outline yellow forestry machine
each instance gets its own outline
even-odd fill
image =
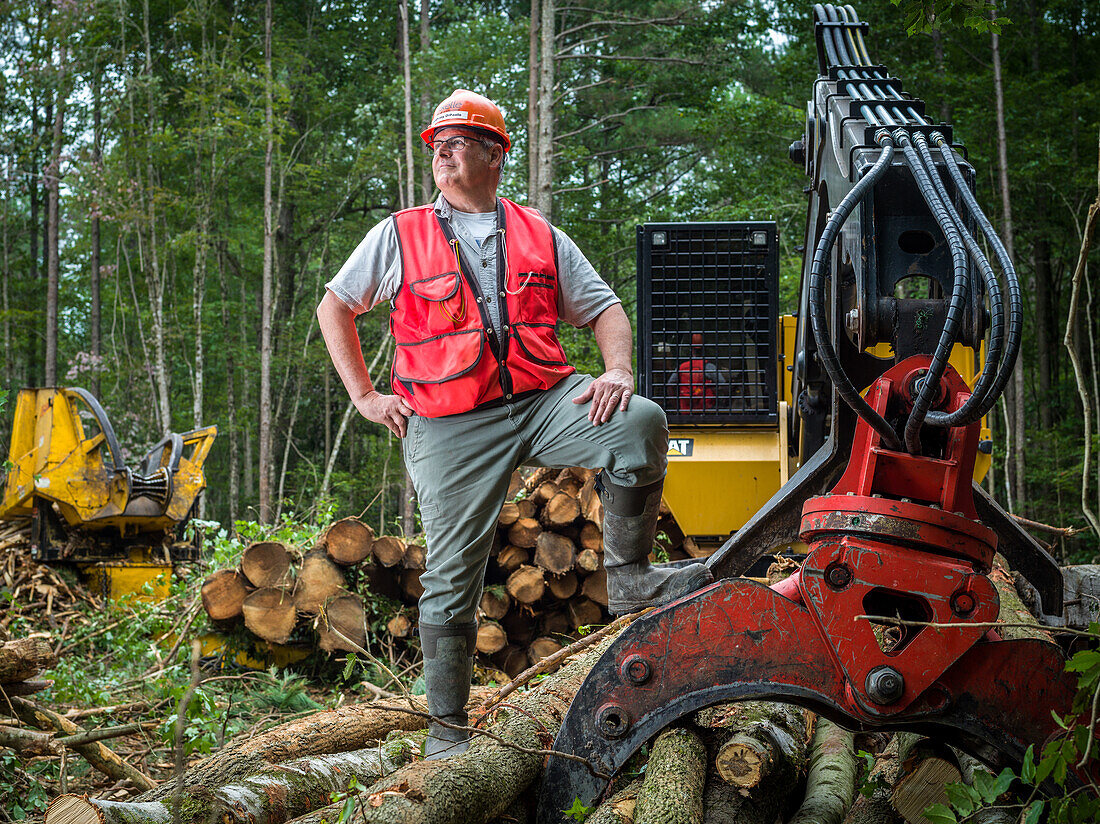
[[[94,395],[81,388],[33,388],[21,390],[17,398],[6,476],[0,508],[0,521],[31,521],[31,555],[40,562],[62,562],[76,565],[106,597],[116,597],[152,584],[155,595],[165,596],[173,562],[198,560],[200,539],[184,542],[183,531],[205,486],[203,466],[217,432],[216,425],[168,435],[152,447],[135,465],[128,465],[106,412]]]

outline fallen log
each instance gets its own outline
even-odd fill
[[[395,536],[381,536],[376,538],[372,546],[372,553],[374,557],[382,566],[391,567],[399,563],[404,557],[406,550],[406,545],[403,540]]]
[[[366,646],[366,615],[362,601],[358,595],[347,594],[333,598],[323,609],[322,617],[317,621],[318,645],[322,650],[329,652],[339,650],[353,652]]]
[[[340,565],[347,566],[357,564],[366,559],[371,553],[375,537],[373,529],[356,518],[352,517],[340,520],[331,525],[325,533],[320,542],[329,558]]]
[[[560,575],[551,575],[547,582],[549,588],[552,596],[560,600],[564,601],[569,599],[576,594],[579,587],[579,580],[574,572],[570,571]]]
[[[401,562],[402,566],[406,569],[421,571],[426,570],[426,547],[420,544],[411,543],[407,545],[406,550]]]
[[[497,707],[490,732],[495,738],[476,736],[468,751],[447,759],[412,762],[371,786],[367,792],[372,802],[359,808],[363,816],[356,815],[356,824],[466,824],[471,821],[487,821],[507,810],[538,776],[546,753],[543,747],[549,746],[560,727],[571,697],[578,689],[592,666],[610,643],[610,638],[590,650],[513,702],[516,707]]]
[[[483,615],[492,620],[499,620],[506,615],[511,604],[511,600],[506,591],[495,587],[485,589],[479,603],[479,607]]]
[[[531,641],[528,647],[528,658],[532,666],[536,665],[542,660],[551,656],[562,649],[563,645],[551,637],[541,636]]]
[[[410,636],[412,632],[413,623],[407,615],[403,612],[399,612],[387,621],[386,628],[388,633],[395,638],[406,638]]]
[[[575,564],[576,548],[572,541],[566,537],[550,531],[539,533],[536,539],[534,561],[536,565],[547,572],[556,575],[561,575],[571,570]]]
[[[582,627],[600,623],[603,617],[603,612],[599,605],[589,599],[581,597],[571,600],[568,605],[568,612],[572,629],[578,630]]]
[[[805,762],[809,731],[806,711],[793,705],[762,701],[747,701],[723,705],[724,713],[721,717],[720,726],[732,734],[723,741],[717,751],[715,762],[720,777],[725,781],[747,789],[757,786],[771,773],[779,773],[790,779],[800,774]]]
[[[914,744],[902,762],[899,777],[891,795],[891,805],[908,824],[923,824],[926,820],[923,812],[934,803],[947,804],[948,798],[945,790],[946,784],[962,782],[962,775],[953,752],[945,745],[925,738]]]
[[[816,721],[807,776],[805,798],[795,815],[789,820],[787,824],[840,824],[853,802],[857,772],[857,764],[854,753],[853,733],[819,716]]]
[[[0,643],[0,684],[8,684],[14,682],[20,682],[38,675],[41,670],[51,668],[56,662],[53,647],[48,638],[38,636],[23,638]]]
[[[594,552],[598,552],[602,551],[602,532],[598,524],[588,521],[581,527],[579,538],[579,544],[583,550],[591,550]]]
[[[507,538],[509,544],[525,549],[531,549],[535,547],[539,536],[543,531],[542,527],[534,517],[521,517],[508,529]]]
[[[500,625],[492,621],[484,621],[478,627],[476,645],[478,652],[490,655],[504,649],[508,642],[507,635]]]
[[[900,732],[895,734],[888,745],[878,757],[867,778],[866,785],[870,790],[869,794],[859,794],[844,819],[844,824],[900,824],[904,821],[890,802],[890,796],[894,785],[899,777],[902,762],[920,736],[910,733]]]
[[[119,756],[100,742],[74,745],[74,749],[94,768],[115,781],[128,780],[140,789],[146,790],[157,787],[156,782],[150,777],[121,759]],[[44,707],[21,697],[10,696],[6,704],[24,723],[43,731],[74,735],[86,732],[83,728],[66,718]]]
[[[412,759],[416,746],[410,739],[398,739],[380,745],[341,754],[312,756],[270,766],[237,782],[178,795],[180,824],[197,824],[216,820],[221,824],[281,824],[330,801],[332,793],[346,791],[353,777],[362,784],[375,782]],[[82,795],[66,794],[55,799],[48,807],[45,818],[46,824],[160,824],[173,820],[177,797],[151,802],[115,802],[92,799]]]
[[[498,516],[498,525],[502,527],[508,527],[515,523],[520,517],[518,504],[514,502],[506,502],[502,507],[501,511]]]
[[[507,545],[498,553],[496,561],[499,568],[506,574],[510,574],[522,566],[527,564],[529,560],[529,555],[526,549],[512,545]]]
[[[322,756],[364,749],[384,738],[393,730],[410,731],[426,727],[425,719],[391,708],[392,701],[374,701],[323,711],[276,726],[250,739],[232,742],[223,749],[188,769],[183,775],[182,790],[195,793],[202,787],[211,788],[238,781],[271,765],[309,756]],[[172,780],[134,800],[142,802],[162,800],[171,796],[176,782]],[[422,696],[413,705],[423,711]],[[477,706],[481,696],[472,699],[470,707]]]
[[[50,679],[30,679],[24,681],[2,684],[0,687],[5,695],[12,696],[23,696],[35,694],[49,688],[54,685],[54,680]]]
[[[637,797],[642,785],[642,779],[636,779],[617,791],[597,807],[589,817],[585,819],[585,824],[635,824],[634,814]]]
[[[994,806],[974,811],[967,819],[968,824],[1015,824],[1018,817],[1007,807],[994,805]],[[959,765],[963,782],[969,785],[973,785],[976,773],[986,773],[992,780],[992,775],[985,766],[976,759],[961,750],[953,749]]]
[[[288,548],[280,542],[265,541],[250,544],[242,554],[240,565],[242,573],[252,585],[258,588],[275,587],[287,583],[287,578],[290,567],[290,554]]]
[[[406,569],[401,572],[400,579],[401,590],[409,601],[418,601],[425,591],[420,579],[421,570],[411,569]]]
[[[545,590],[546,583],[543,571],[537,567],[524,565],[520,567],[507,578],[506,589],[513,599],[519,603],[528,605],[533,604],[541,598]]]
[[[703,800],[707,767],[706,749],[699,735],[683,727],[670,727],[660,733],[652,746],[644,780],[637,797],[634,809],[634,824],[700,824],[703,820]]]
[[[601,564],[600,557],[594,549],[586,548],[577,554],[575,566],[585,574],[591,574],[600,568]]]
[[[580,504],[576,496],[563,491],[558,491],[552,498],[547,501],[543,508],[540,521],[550,529],[558,529],[573,523],[580,518],[581,510]]]
[[[537,507],[544,507],[558,492],[558,485],[551,480],[547,480],[538,485],[532,492],[529,498]]]

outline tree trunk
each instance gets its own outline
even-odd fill
[[[319,647],[323,650],[331,652],[337,650],[352,652],[359,652],[366,646],[366,617],[362,601],[357,595],[347,594],[334,598],[326,604],[323,610],[323,620],[318,623]]]
[[[45,382],[50,387],[58,386],[58,310],[60,269],[59,251],[61,155],[63,144],[63,128],[66,99],[66,82],[64,78],[66,58],[66,49],[63,45],[59,48],[58,71],[62,78],[58,87],[53,125],[51,159],[46,172],[46,180],[48,193],[47,220],[47,272]]]
[[[52,667],[57,660],[49,640],[41,637],[32,637],[13,640],[0,643],[0,685],[23,681],[36,675],[42,670]]]
[[[999,35],[994,30],[991,34],[991,46],[996,113],[996,124],[999,185],[1002,203],[1002,236],[1009,258],[1015,262],[1014,232],[1009,185],[1003,83],[999,43]],[[1017,514],[1027,514],[1026,476],[1026,411],[1025,406],[1026,394],[1022,348],[1013,370],[1013,413],[1012,418],[1014,449],[1013,472],[1015,506]]]
[[[426,55],[430,47],[430,0],[420,0],[419,23],[420,45],[421,56]],[[421,168],[421,202],[426,204],[430,201],[434,186],[431,167],[430,163],[424,162]],[[433,113],[427,83],[421,83],[420,109],[422,122],[428,123]]]
[[[585,824],[635,824],[634,814],[638,795],[642,786],[642,779],[636,779],[610,796],[607,800],[600,804],[594,812],[585,820]]]
[[[1049,241],[1042,236],[1035,240],[1033,253],[1036,303],[1035,322],[1039,375],[1039,396],[1040,426],[1045,430],[1050,430],[1053,425],[1054,394],[1052,381],[1054,349],[1053,344],[1053,318],[1051,308],[1051,254]]]
[[[101,269],[100,204],[96,203],[93,209],[90,228],[91,257],[90,264],[90,315],[89,319],[90,353],[95,368],[91,383],[91,393],[98,398],[100,394],[101,330]],[[101,76],[95,71],[93,81],[93,136],[92,159],[94,173],[98,178],[102,173],[102,163],[101,148],[102,141],[101,116],[102,103],[101,94]]]
[[[539,112],[539,86],[540,72],[539,65],[541,0],[531,0],[531,8],[529,22],[528,89],[527,150],[528,170],[527,205],[537,208],[540,202],[539,185],[539,154],[538,150],[540,141],[538,116]]]
[[[273,23],[272,0],[266,0],[264,19],[264,46],[265,134],[263,213],[263,255],[261,313],[259,449],[259,521],[264,524],[270,523],[273,511],[270,488],[272,459],[272,388],[271,384],[274,245],[272,183],[274,134],[272,59],[272,27]]]
[[[555,0],[541,0],[540,41],[541,46],[538,118],[539,127],[538,166],[538,201],[535,207],[542,211],[548,220],[552,220],[552,198],[554,139],[553,104],[554,93],[555,43]]]
[[[701,739],[696,733],[682,727],[670,727],[659,734],[652,746],[644,780],[635,804],[634,817],[635,824],[700,824],[703,820],[703,801],[706,773],[706,750]]]
[[[237,518],[240,490],[239,486],[240,466],[236,412],[235,354],[236,347],[231,343],[225,347],[226,368],[226,408],[229,445],[228,494],[229,524],[234,524]],[[228,303],[228,291],[225,272],[225,240],[219,242],[218,267],[219,279],[222,296],[221,306],[222,326],[226,342],[232,341]]]

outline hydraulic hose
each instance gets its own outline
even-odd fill
[[[966,227],[964,222],[958,213],[935,166],[925,134],[918,132],[913,135],[913,142],[942,203],[980,273],[990,301],[991,326],[989,347],[983,368],[971,394],[960,408],[950,413],[929,411],[924,423],[944,427],[962,426],[978,420],[989,411],[996,399],[987,395],[995,376],[1001,356],[1004,332],[1004,307],[999,283],[990,263]]]
[[[889,448],[896,451],[902,451],[902,444],[894,430],[886,420],[867,403],[845,373],[832,346],[825,314],[824,275],[838,233],[852,211],[887,169],[894,155],[894,145],[886,129],[879,129],[874,138],[883,151],[870,170],[857,182],[831,214],[819,240],[811,263],[808,298],[811,326],[818,349],[817,355],[841,398],[864,420],[875,429]]]
[[[1009,306],[1009,321],[1004,353],[996,380],[989,392],[992,401],[996,400],[1002,393],[1011,375],[1021,342],[1023,323],[1022,300],[1018,278],[1014,266],[993,226],[983,212],[966,183],[958,166],[953,150],[941,133],[935,132],[930,136],[940,150],[949,173],[971,217],[977,222],[986,240],[994,250],[1004,274]]]
[[[826,29],[826,36],[831,37],[833,40],[835,50],[839,58],[840,65],[847,66],[853,65],[853,61],[848,54],[844,40],[837,26],[831,26]],[[841,22],[840,16],[834,4],[828,3],[824,6],[829,22],[836,24]]]
[[[953,345],[958,338],[968,290],[968,262],[966,249],[956,228],[923,166],[906,131],[898,128],[893,134],[894,141],[900,145],[918,188],[936,222],[944,232],[952,251],[954,273],[953,290],[947,309],[943,330],[932,357],[928,371],[918,392],[904,430],[905,447],[913,455],[920,455],[920,430],[947,366]]]
[[[824,46],[829,64],[833,66],[839,65],[836,49],[830,36],[830,27],[825,27],[822,34],[822,42]],[[814,14],[816,19],[821,22],[828,22],[829,18],[823,5],[819,3],[814,5]]]

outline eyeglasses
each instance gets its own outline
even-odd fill
[[[434,140],[428,142],[425,149],[428,154],[435,154],[445,147],[452,152],[459,152],[464,150],[468,146],[475,143],[480,143],[484,146],[484,142],[469,137],[459,136],[454,136],[446,139]]]

